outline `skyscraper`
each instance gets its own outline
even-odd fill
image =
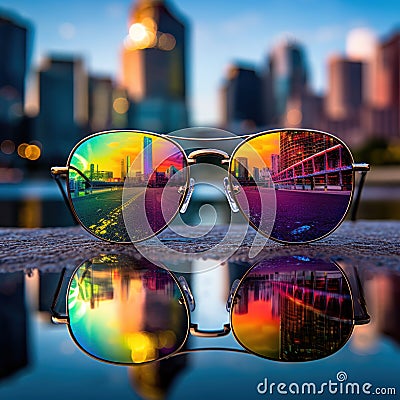
[[[273,116],[273,120],[279,122],[285,114],[288,100],[291,98],[297,98],[303,95],[307,89],[307,68],[305,54],[303,47],[298,43],[292,40],[284,40],[276,45],[270,54],[269,63],[269,73],[264,74],[269,81],[270,91],[273,101],[268,103],[274,105]]]
[[[120,162],[121,169],[120,174],[120,178],[122,182],[125,178],[126,178],[127,174],[125,166],[125,161],[123,157]]]
[[[248,159],[249,158],[243,157],[236,157],[234,161],[234,165],[235,177],[239,179],[243,179],[246,180],[249,178]]]
[[[134,119],[135,128],[162,132],[166,132],[182,128],[187,126],[186,81],[186,32],[187,28],[182,20],[172,9],[167,0],[139,0],[134,7],[129,22],[129,34],[125,40],[122,58],[122,84],[126,87],[130,99],[136,103]]]
[[[147,178],[153,173],[152,147],[152,138],[144,136],[143,141],[143,173],[146,179]]]
[[[278,154],[271,154],[271,174],[274,175],[278,173],[280,169],[279,167],[280,165],[280,155]]]
[[[88,82],[89,97],[88,100],[88,114],[90,130],[94,132],[104,131],[111,128],[112,122],[113,96],[113,84],[111,79],[107,77],[98,77],[90,76]]]
[[[378,46],[375,59],[375,70],[374,83],[372,99],[373,104],[378,108],[399,107],[400,103],[400,32],[396,32],[396,33],[380,43]],[[399,108],[396,112],[400,112]]]
[[[0,142],[5,139],[12,140],[19,140],[15,136],[24,114],[25,88],[25,79],[28,66],[27,47],[28,25],[25,21],[21,21],[0,15],[0,117]]]
[[[81,131],[86,131],[88,120],[88,88],[87,77],[82,60],[71,57],[61,57],[56,56],[45,59],[38,73],[39,79],[40,107],[35,138],[43,144],[42,155],[45,162],[58,163],[65,162],[70,150],[82,136]]]
[[[368,122],[364,128],[373,135],[383,137],[387,139],[399,138],[400,124],[400,32],[396,32],[378,45],[372,67],[373,71],[371,75],[372,89],[370,95],[370,105],[372,106],[368,121],[362,122]]]
[[[329,59],[328,68],[328,88],[325,106],[328,117],[337,120],[343,120],[354,116],[359,111],[363,101],[363,63],[358,61],[353,61],[341,56],[334,56]]]
[[[254,128],[263,124],[263,119],[261,113],[262,96],[261,87],[261,80],[255,70],[246,66],[234,65],[229,68],[228,74],[222,89],[224,118],[224,123],[230,129],[243,131],[243,127]]]

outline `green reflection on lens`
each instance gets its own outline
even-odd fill
[[[68,310],[71,335],[82,349],[96,358],[110,362],[131,364],[152,361],[170,355],[181,347],[185,340],[188,330],[188,319],[186,306],[178,301],[183,294],[170,273],[144,260],[122,261],[118,259],[111,263],[87,262],[76,271],[71,281],[68,296]]]
[[[177,212],[182,197],[177,189],[186,182],[186,173],[176,174],[186,166],[186,160],[180,148],[172,142],[154,134],[129,131],[98,133],[79,144],[70,157],[68,181],[70,198],[75,212],[84,227],[97,237],[114,242],[127,242],[144,240],[165,227]],[[174,182],[174,193],[168,197],[169,207],[164,216],[160,206],[162,191],[170,179]],[[126,230],[123,213],[128,211],[131,217],[130,235]],[[123,194],[124,184],[129,183],[129,193]]]

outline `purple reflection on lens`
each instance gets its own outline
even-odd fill
[[[159,172],[157,167],[153,172],[148,181],[145,193],[145,211],[148,223],[152,231],[156,233],[165,227],[173,218],[178,210],[182,196],[180,188],[185,185],[186,177],[186,170],[182,171],[184,164],[184,159],[181,152],[177,152],[168,156],[163,162],[163,172]]]
[[[276,197],[276,213],[270,237],[284,242],[299,243],[316,240],[332,232],[344,218],[350,203],[353,185],[352,157],[346,146],[338,139],[331,135],[319,132],[304,130],[293,131],[289,130],[262,134],[247,141],[235,152],[231,166],[231,172],[238,180],[241,187],[236,197],[240,206],[251,222],[258,230],[268,236],[263,226],[267,226],[269,205],[272,197]],[[265,177],[265,170],[270,174],[270,182]],[[264,168],[260,162],[260,158],[264,163]]]
[[[186,159],[184,154],[176,144],[164,138],[158,137],[150,138],[146,141],[141,152],[134,161],[125,180],[123,200],[123,213],[126,229],[132,242],[140,241],[152,237],[167,226],[178,212],[188,177],[188,171],[186,167]]]
[[[308,192],[293,190],[277,190],[276,195],[277,200],[276,219],[271,235],[277,239],[290,242],[300,242],[313,240],[323,236],[335,229],[345,214],[350,200],[350,192],[342,193]]]

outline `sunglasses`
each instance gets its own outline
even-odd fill
[[[55,312],[64,276],[62,276],[52,306],[53,322],[67,324],[71,337],[82,351],[98,360],[116,364],[135,365],[161,360],[178,354],[206,350],[223,350],[250,353],[260,357],[278,361],[309,361],[326,357],[341,349],[351,336],[355,324],[367,323],[369,319],[356,281],[356,293],[353,297],[353,284],[336,263],[304,257],[285,257],[261,260],[248,270],[242,279],[233,282],[225,308],[230,313],[230,323],[225,324],[221,330],[201,330],[198,325],[191,322],[191,313],[195,308],[195,301],[185,277],[176,277],[166,269],[158,267],[145,259],[125,256],[104,255],[85,262],[74,271],[69,281],[66,298],[66,315]],[[241,349],[217,348],[187,349],[186,345],[189,335],[214,338],[228,335],[231,330]]]
[[[265,236],[282,243],[308,243],[325,237],[331,233],[341,224],[348,212],[353,198],[356,171],[362,172],[358,190],[355,196],[352,217],[354,221],[366,173],[370,165],[361,163],[356,164],[350,151],[344,142],[331,134],[312,130],[287,129],[267,131],[251,135],[218,137],[183,137],[136,131],[111,131],[94,134],[80,141],[70,153],[66,167],[53,167],[51,171],[71,212],[80,225],[93,235],[104,240],[118,243],[139,242],[155,236],[169,225],[178,213],[184,214],[188,207],[196,183],[189,173],[192,165],[211,161],[227,171],[223,182],[223,190],[233,213],[241,212],[252,227]],[[66,177],[67,194],[65,193],[59,177]],[[221,149],[221,144],[230,143],[229,153]]]

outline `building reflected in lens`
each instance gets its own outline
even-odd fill
[[[236,337],[242,345],[252,352],[265,357],[285,361],[304,361],[322,358],[334,353],[346,343],[353,330],[353,308],[351,291],[347,279],[339,268],[334,264],[318,260],[285,258],[281,259],[262,261],[251,269],[239,286],[234,299],[235,304],[232,316],[232,327]]]
[[[180,300],[182,293],[175,280],[169,272],[156,266],[144,259],[136,259],[132,257],[101,256],[84,263],[76,271],[71,279],[68,295],[68,308],[70,333],[81,349],[98,359],[114,363],[137,364],[160,359],[173,353],[181,347],[185,341],[188,331],[187,307]]]
[[[178,357],[173,357],[169,359],[142,365],[140,365],[129,368],[129,376],[132,386],[137,394],[147,400],[161,400],[167,398],[168,393],[173,386],[175,381],[184,370],[188,367],[188,363],[190,356],[186,354],[182,354]]]

